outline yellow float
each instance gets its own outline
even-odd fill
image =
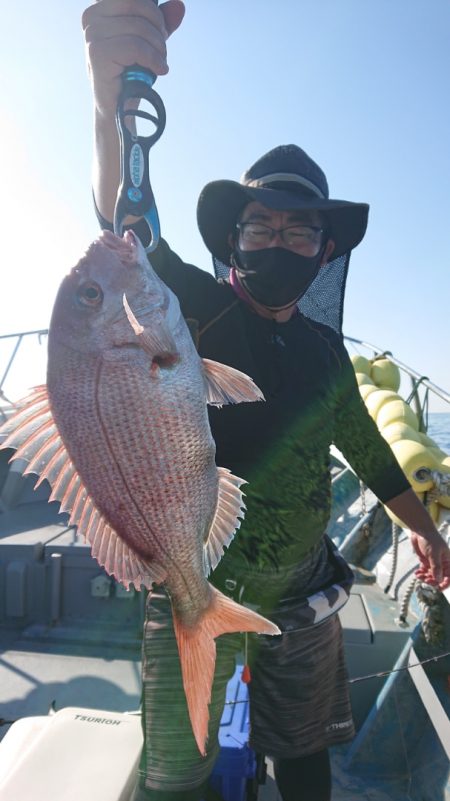
[[[378,391],[378,388],[373,384],[361,384],[359,387],[359,391],[361,396],[364,401],[366,401],[367,397],[372,393]]]
[[[376,387],[374,383],[368,374],[363,372],[355,372],[356,379],[359,386],[363,385],[367,385]]]
[[[440,466],[440,472],[445,473],[450,473],[450,455],[446,455],[441,461]],[[439,496],[438,503],[443,507],[450,510],[450,496],[444,495],[446,496]]]
[[[391,390],[383,390],[379,389],[376,391],[369,394],[365,400],[366,406],[371,417],[377,422],[377,417],[381,409],[388,401],[391,402],[395,400],[402,400],[396,393]]]
[[[436,486],[431,477],[421,481],[416,476],[417,471],[423,468],[444,473],[450,473],[450,456],[443,451],[432,438],[420,431],[419,419],[411,407],[397,394],[401,381],[400,371],[389,359],[382,357],[370,360],[358,355],[351,358],[355,371],[360,394],[371,416],[375,421],[383,438],[387,441],[416,494],[422,502],[426,502],[428,511],[434,522],[438,524],[443,508],[450,509],[450,496],[426,497]],[[405,527],[404,523],[385,506],[386,513],[398,526]]]
[[[410,426],[405,423],[396,420],[380,430],[380,432],[384,439],[390,444],[399,440],[410,440],[419,442],[423,444],[422,435]]]
[[[391,389],[396,393],[400,387],[401,377],[399,369],[393,362],[386,358],[373,359],[370,375],[376,385],[382,388]]]
[[[419,442],[411,440],[399,440],[391,444],[391,448],[399,463],[413,488],[417,493],[431,490],[434,486],[434,481],[430,478],[420,482],[415,477],[415,473],[422,468],[427,468],[431,470],[439,470],[440,463],[433,454]]]
[[[378,413],[376,422],[380,430],[393,422],[402,422],[408,425],[418,432],[419,428],[419,424],[417,416],[408,404],[401,399],[397,400],[390,400],[383,405]]]
[[[365,357],[361,355],[353,355],[350,357],[356,374],[358,372],[364,373],[370,376],[371,368],[372,364],[370,360]]]
[[[427,447],[434,448],[438,448],[437,443],[433,439],[423,432],[420,432],[419,435],[421,442]]]

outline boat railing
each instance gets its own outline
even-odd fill
[[[375,357],[388,356],[393,363],[398,366],[401,371],[409,376],[413,383],[413,389],[417,388],[418,384],[430,391],[450,405],[450,394],[430,381],[428,377],[422,375],[409,367],[392,355],[392,352],[384,350],[376,345],[348,336],[344,336],[345,341],[365,348],[372,351]],[[39,342],[43,336],[48,335],[48,329],[36,329],[36,330],[0,335],[0,340],[16,340],[16,341],[6,367],[0,379],[0,398],[3,392],[3,387],[23,340],[27,337],[38,336]]]
[[[26,331],[9,334],[0,335],[0,341],[12,340],[13,345],[12,350],[7,361],[6,366],[0,378],[0,402],[5,401],[11,403],[10,399],[6,397],[4,390],[5,383],[9,375],[14,362],[23,343],[26,339],[37,335],[40,344],[42,338],[48,334],[48,329],[35,329],[37,330]],[[0,416],[4,416],[4,412],[0,408]]]

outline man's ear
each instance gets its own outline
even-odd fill
[[[330,258],[335,249],[335,243],[332,239],[328,239],[322,257],[320,264],[321,268],[330,261]]]
[[[231,248],[233,250],[236,244],[236,239],[234,234],[232,233],[230,233],[227,238],[227,241]]]

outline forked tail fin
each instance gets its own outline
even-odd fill
[[[252,610],[238,604],[211,586],[213,595],[211,604],[197,625],[193,628],[184,626],[174,612],[174,626],[180,658],[184,689],[193,732],[200,752],[205,756],[209,716],[208,707],[211,697],[216,655],[215,637],[225,633],[242,632],[253,632],[262,634],[275,635],[281,633],[277,626]]]

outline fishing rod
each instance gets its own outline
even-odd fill
[[[117,102],[116,121],[120,143],[120,180],[114,212],[114,233],[122,237],[124,222],[128,215],[145,219],[150,233],[150,242],[145,248],[147,253],[154,251],[158,245],[160,234],[159,216],[150,180],[149,158],[150,150],[163,133],[166,122],[165,106],[153,86],[157,75],[136,64],[126,68],[122,74],[122,88]],[[139,132],[138,121],[144,119],[153,126],[153,131],[147,135]],[[142,100],[152,107],[151,112],[139,107]],[[159,0],[153,0],[157,6]]]

